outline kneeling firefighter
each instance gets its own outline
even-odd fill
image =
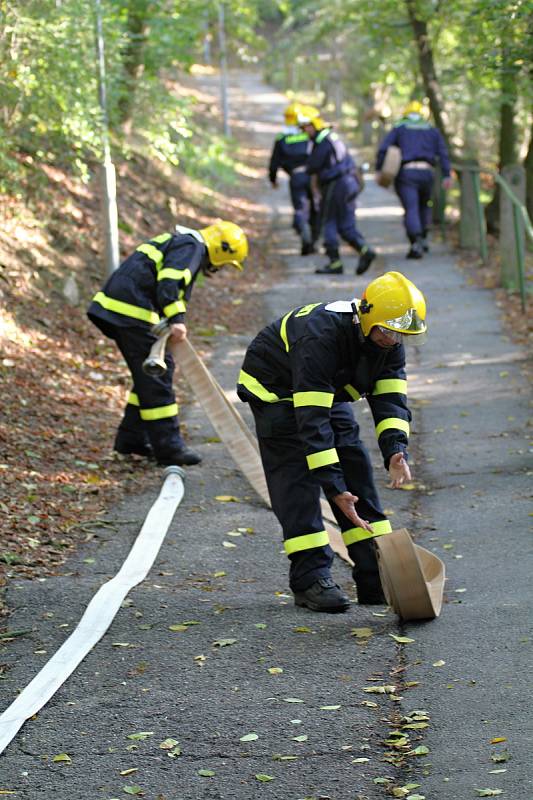
[[[374,538],[391,532],[391,526],[384,513],[374,483],[370,458],[360,436],[350,403],[365,397],[373,415],[378,443],[394,489],[411,479],[407,458],[410,412],[407,405],[404,341],[419,339],[426,330],[426,305],[422,293],[400,272],[388,272],[370,283],[359,300],[309,304],[291,311],[263,329],[248,347],[239,377],[237,392],[242,401],[248,402],[254,415],[261,456],[273,509],[282,527],[285,549],[290,561],[290,586],[297,604],[316,611],[343,612],[351,601],[330,576],[333,554],[321,515],[320,494],[322,489],[341,529],[343,540],[355,565],[353,572],[359,603],[370,604],[385,602],[379,575]]]
[[[130,370],[133,386],[115,439],[114,448],[119,453],[153,456],[160,465],[191,465],[201,462],[201,456],[185,444],[180,432],[177,403],[173,388],[174,360],[170,354],[166,354],[167,371],[160,377],[145,374],[142,365],[156,339],[150,328],[165,319],[171,327],[170,341],[178,342],[186,337],[185,313],[194,283],[199,275],[211,275],[227,264],[239,270],[248,253],[247,239],[242,229],[232,222],[222,221],[198,230],[177,225],[174,233],[161,234],[138,246],[111,276],[101,290],[94,296],[87,313],[90,320],[107,336],[114,339]]]

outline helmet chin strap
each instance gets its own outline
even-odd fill
[[[357,308],[356,302],[351,302],[351,306],[353,314],[352,321],[355,328],[356,335],[360,344],[364,343],[366,341],[366,337],[363,334],[359,318],[359,314]]]

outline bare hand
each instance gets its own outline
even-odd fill
[[[453,181],[451,177],[447,177],[442,180],[442,188],[447,191],[447,190],[451,189]]]
[[[402,484],[411,480],[411,473],[407,462],[404,457],[403,453],[395,453],[391,458],[389,464],[389,473],[392,481],[391,488],[400,488]]]
[[[355,504],[358,500],[358,497],[347,491],[336,495],[332,499],[333,501],[347,518],[353,523],[355,527],[360,527],[366,529],[364,530],[372,531],[372,529],[369,522],[360,518],[355,509]]]
[[[170,335],[169,339],[170,343],[176,344],[184,340],[187,336],[187,329],[185,323],[175,323],[170,326]]]

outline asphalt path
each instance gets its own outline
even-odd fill
[[[502,328],[492,292],[471,286],[444,242],[433,241],[430,255],[420,262],[407,261],[400,211],[394,195],[369,181],[360,199],[359,226],[380,252],[380,260],[363,279],[354,276],[355,257],[346,250],[345,275],[329,279],[312,273],[324,256],[298,257],[285,184],[276,193],[259,180],[258,197],[273,210],[269,245],[285,258],[285,278],[265,290],[263,316],[256,329],[301,303],[353,298],[372,277],[387,269],[400,269],[422,289],[428,299],[430,332],[426,346],[408,350],[409,395],[414,417],[410,452],[415,489],[391,491],[375,443],[370,414],[362,401],[355,410],[373,457],[380,492],[394,527],[407,527],[418,542],[444,559],[448,576],[442,615],[436,621],[401,625],[391,609],[357,606],[348,567],[338,559],[333,573],[355,602],[346,615],[318,615],[293,605],[287,582],[287,564],[276,519],[250,488],[196,403],[185,412],[191,443],[204,454],[204,464],[187,470],[186,493],[150,576],[129,595],[109,631],[37,717],[27,722],[0,758],[0,791],[27,800],[143,797],[152,800],[305,800],[365,800],[418,795],[430,800],[466,800],[490,789],[514,800],[532,799],[531,621],[531,471],[525,355]],[[7,593],[12,629],[33,629],[33,634],[10,642],[0,658],[8,667],[0,688],[4,709],[70,634],[97,588],[119,570],[156,495],[139,487],[139,495],[108,511],[108,526],[69,560],[60,576],[38,581],[14,580]],[[286,100],[252,75],[239,75],[230,85],[235,124],[246,124],[255,148],[264,150],[266,161]],[[222,334],[205,342],[210,368],[231,397],[248,337]],[[399,728],[405,717],[428,727]],[[217,92],[216,82],[204,77],[203,90]],[[364,691],[394,685],[394,692]],[[405,743],[393,738],[402,729]],[[414,640],[399,644],[392,636]],[[245,405],[238,408],[250,422]]]

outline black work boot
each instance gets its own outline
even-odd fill
[[[309,224],[304,224],[300,233],[301,239],[301,255],[304,256],[311,254],[315,252],[314,244],[312,238],[312,233],[311,228]]]
[[[201,455],[185,445],[180,448],[175,448],[171,450],[161,452],[156,455],[157,463],[160,466],[165,466],[176,465],[181,466],[185,465],[188,466],[201,463],[202,459]]]
[[[428,235],[427,229],[422,232],[421,242],[423,251],[425,253],[429,252],[429,248]]]
[[[337,613],[345,612],[350,607],[350,600],[333,580],[331,577],[322,577],[304,591],[300,592],[294,592],[295,602],[296,606],[302,606],[318,612]]]
[[[343,273],[343,266],[338,249],[335,248],[325,249],[329,259],[329,263],[315,270],[315,274],[335,275]]]
[[[356,274],[360,275],[367,271],[370,267],[377,254],[373,249],[368,246],[364,246],[361,251],[358,263],[356,270]]]
[[[142,456],[153,459],[154,453],[152,446],[148,440],[134,434],[125,432],[119,429],[116,435],[113,450],[122,455],[129,455],[133,454]]]
[[[407,259],[422,259],[424,254],[423,241],[421,236],[417,236],[411,244],[411,246],[406,256]]]
[[[353,577],[356,585],[358,602],[361,605],[386,605],[387,601],[384,594],[381,583],[379,573],[357,573],[354,569]]]

